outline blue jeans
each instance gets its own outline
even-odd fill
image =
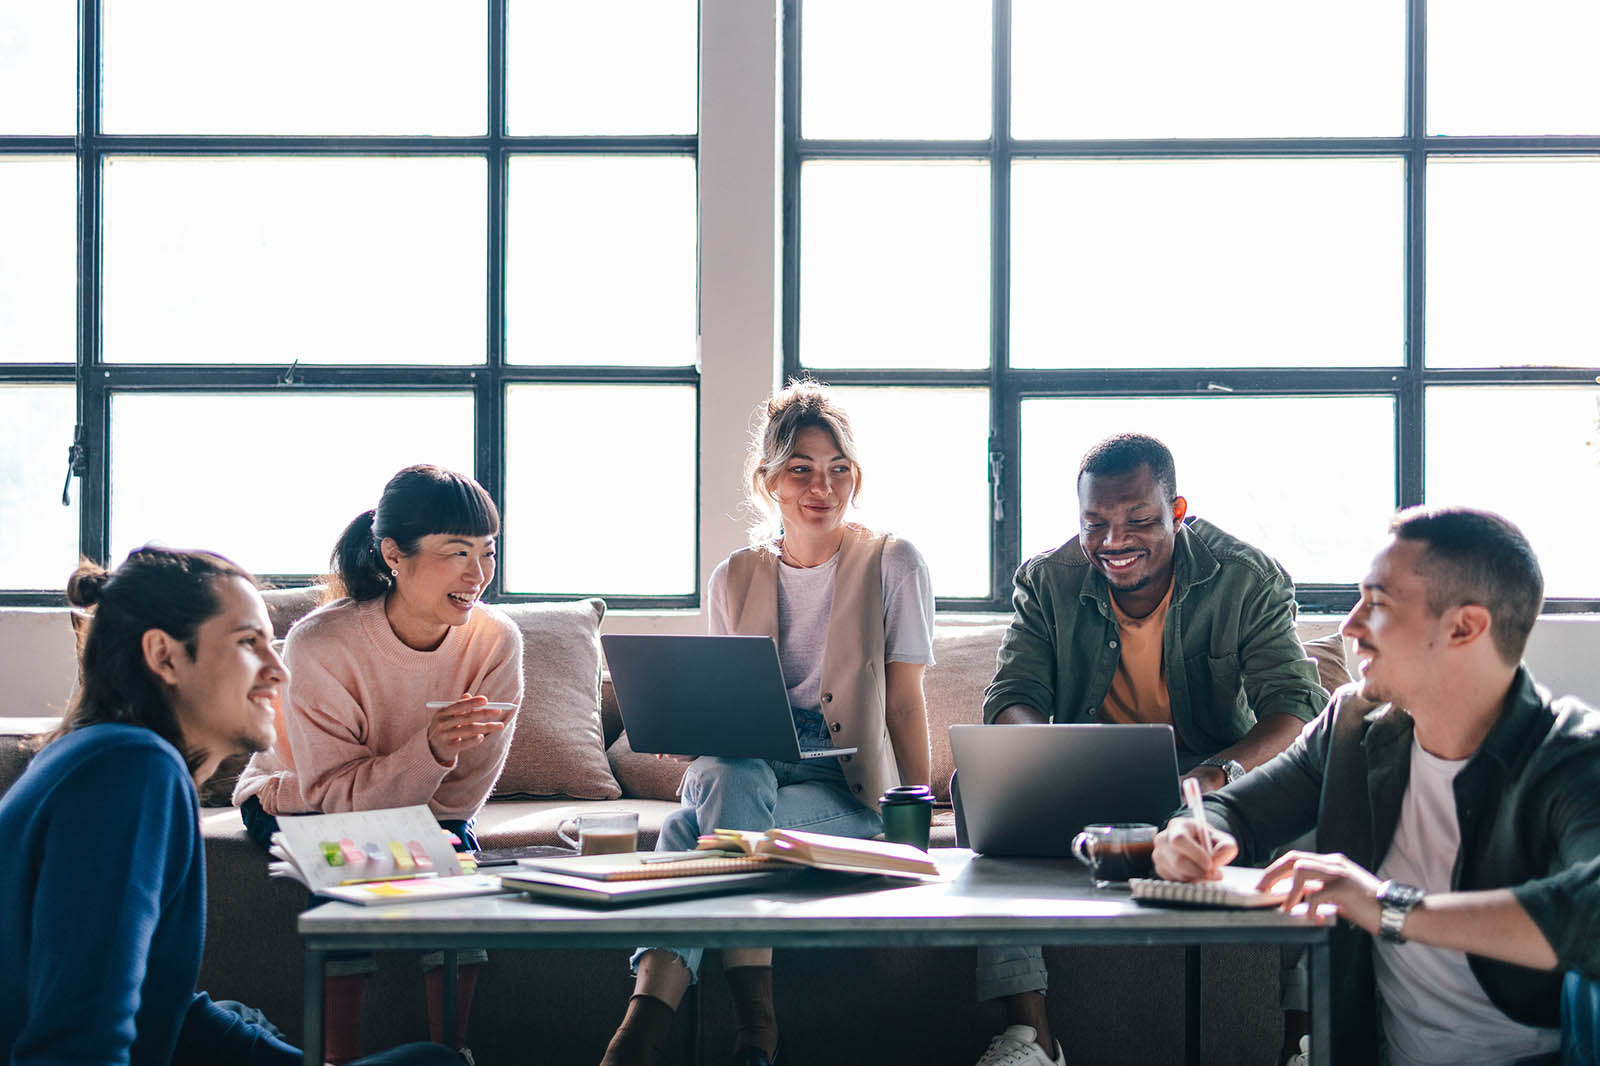
[[[716,828],[755,830],[782,827],[860,838],[872,837],[883,831],[880,814],[860,803],[851,792],[837,759],[827,758],[798,762],[702,757],[692,763],[684,776],[681,794],[682,805],[665,818],[655,849],[659,851],[692,850],[700,834]],[[665,947],[681,958],[696,981],[704,949],[696,947]],[[648,948],[641,948],[630,958],[630,970],[636,973],[639,959]]]

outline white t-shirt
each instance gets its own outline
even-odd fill
[[[820,710],[821,668],[838,560],[837,553],[824,564],[811,568],[796,568],[780,561],[778,569],[779,658],[791,706],[797,711]],[[930,573],[922,555],[909,541],[895,537],[884,548],[881,565],[885,619],[885,661],[929,665],[933,664],[932,639],[934,604]],[[712,572],[708,587],[709,633],[728,634],[727,559]]]
[[[1413,943],[1397,944],[1375,937],[1375,966],[1384,1034],[1388,1040],[1391,1066],[1454,1066],[1465,1063],[1492,1066],[1555,1051],[1559,1046],[1559,1031],[1520,1025],[1493,1005],[1472,973],[1464,952]],[[1433,892],[1449,892],[1460,843],[1453,780],[1468,760],[1444,760],[1428,753],[1413,738],[1409,782],[1393,842],[1376,875],[1382,879],[1392,879]]]

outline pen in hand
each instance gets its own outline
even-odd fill
[[[1198,823],[1201,837],[1208,859],[1215,853],[1215,843],[1204,813],[1201,788],[1195,778],[1185,777],[1181,783],[1181,791],[1189,809],[1190,816]]]

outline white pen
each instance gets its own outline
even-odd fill
[[[491,702],[481,705],[481,709],[499,711],[514,710],[518,705],[510,702]],[[438,710],[446,708],[460,701],[458,700],[433,700],[426,703],[426,708],[430,710]]]
[[[1182,792],[1189,809],[1191,817],[1199,824],[1208,855],[1214,853],[1214,845],[1209,826],[1204,814],[1201,789],[1197,780],[1191,777],[1184,777],[1182,781]]]

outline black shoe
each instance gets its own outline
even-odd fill
[[[752,1046],[737,1050],[729,1061],[729,1066],[777,1066],[779,1061],[781,1048],[781,1043],[770,1057],[762,1048]]]

